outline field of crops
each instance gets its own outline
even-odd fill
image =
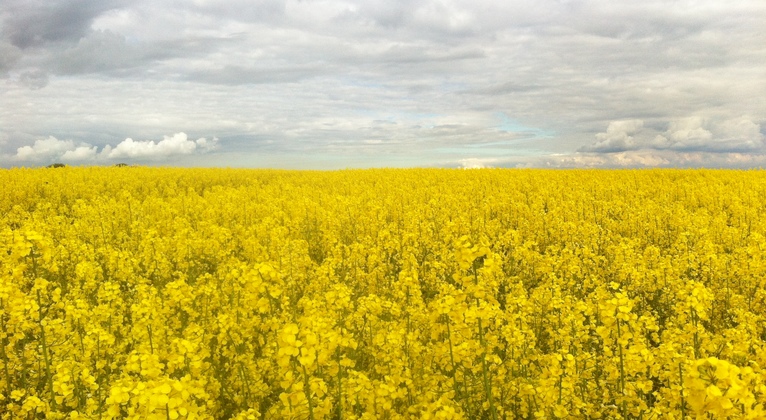
[[[58,418],[416,419],[623,418],[659,419],[766,418],[766,173],[760,171],[699,171],[381,170],[318,172],[120,168],[13,169],[0,171],[0,418],[5,419]]]

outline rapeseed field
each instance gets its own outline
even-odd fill
[[[759,171],[665,170],[626,171],[458,170],[375,170],[324,172],[121,167],[99,168],[17,169],[0,171],[0,418],[5,419],[536,419],[766,419],[766,173]]]

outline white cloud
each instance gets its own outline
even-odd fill
[[[459,167],[463,169],[473,169],[490,168],[498,163],[498,159],[492,158],[466,158],[458,161]]]
[[[617,121],[610,123],[606,132],[596,135],[597,141],[590,146],[581,148],[577,153],[550,156],[533,163],[533,166],[568,167],[749,167],[762,166],[766,164],[766,140],[760,126],[747,116],[724,119],[710,117],[693,116],[684,118],[675,119],[667,123],[667,129],[659,134],[639,121]]]
[[[218,138],[210,140],[203,138],[190,141],[185,133],[181,132],[170,136],[166,136],[158,142],[150,141],[135,141],[129,137],[115,146],[105,145],[99,153],[98,147],[85,143],[76,144],[71,140],[60,140],[52,136],[45,139],[36,140],[33,145],[19,147],[13,159],[19,161],[38,162],[45,161],[88,162],[119,159],[135,159],[133,160],[164,158],[171,156],[210,152],[218,147]]]
[[[150,140],[146,141],[135,141],[130,138],[125,139],[110,151],[108,157],[113,159],[126,158],[144,158],[148,157],[152,158],[189,154],[193,153],[197,147],[197,143],[188,139],[186,133],[178,133],[170,137],[166,136],[160,141],[156,143]]]
[[[581,152],[570,154],[549,156],[533,162],[528,166],[537,167],[570,168],[588,167],[595,168],[640,168],[663,167],[727,167],[744,168],[762,166],[766,165],[766,154],[758,153],[721,153],[698,151],[655,150],[645,149],[611,153],[593,153]]]
[[[691,117],[671,122],[669,127],[665,134],[656,137],[655,142],[660,148],[683,149],[698,149],[706,146],[710,144],[713,137],[713,133],[705,128],[706,122],[702,117]]]
[[[761,125],[754,122],[749,117],[741,117],[727,120],[715,125],[713,129],[717,132],[722,142],[745,151],[750,150],[759,150],[763,148],[766,141],[766,137],[761,131]]]
[[[756,142],[764,140],[764,135],[762,134],[760,125],[755,123],[750,118],[744,117],[723,121],[717,128],[730,139],[743,139],[741,140]]]
[[[76,149],[73,140],[59,140],[52,136],[51,136],[46,139],[40,139],[35,141],[33,145],[29,146],[18,147],[15,159],[21,161],[36,161],[58,157],[70,150]]]
[[[761,132],[761,126],[745,116],[736,118],[724,119],[703,118],[700,115],[672,120],[667,125],[667,129],[660,133],[644,126],[641,120],[614,121],[609,124],[606,132],[597,134],[594,144],[580,148],[578,152],[591,153],[614,153],[643,150],[670,150],[685,152],[734,153],[764,152],[764,136]]]
[[[98,153],[98,148],[95,146],[91,146],[86,144],[78,147],[72,150],[68,150],[61,156],[61,160],[68,162],[74,162],[89,161],[93,160],[97,157]]]
[[[582,148],[582,151],[603,152],[612,152],[628,150],[632,149],[636,146],[633,135],[639,132],[643,127],[643,120],[625,120],[623,121],[613,121],[609,123],[606,132],[596,134],[596,143],[586,147]]]
[[[217,149],[220,145],[218,143],[219,139],[215,137],[211,140],[207,140],[206,138],[200,138],[195,141],[198,150],[202,152],[209,152]]]
[[[760,130],[760,125],[745,117],[716,121],[698,117],[690,117],[671,122],[667,131],[656,137],[653,146],[658,149],[669,149],[683,151],[729,152],[734,153],[750,151],[760,151],[764,145],[764,137]]]

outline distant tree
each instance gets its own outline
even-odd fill
[[[49,165],[48,164],[47,168],[58,168],[64,167],[68,166],[62,163],[54,163]]]
[[[115,167],[125,167],[130,166],[126,163],[118,163],[113,166]]]

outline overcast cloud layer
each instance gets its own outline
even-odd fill
[[[683,166],[766,167],[766,2],[759,0],[678,1],[538,0],[507,1],[395,0],[354,2],[338,0],[194,0],[2,0],[0,12],[0,167],[36,166],[59,162],[71,164],[113,164],[119,162],[162,165],[321,168],[388,166],[479,167],[483,166],[604,167]]]

